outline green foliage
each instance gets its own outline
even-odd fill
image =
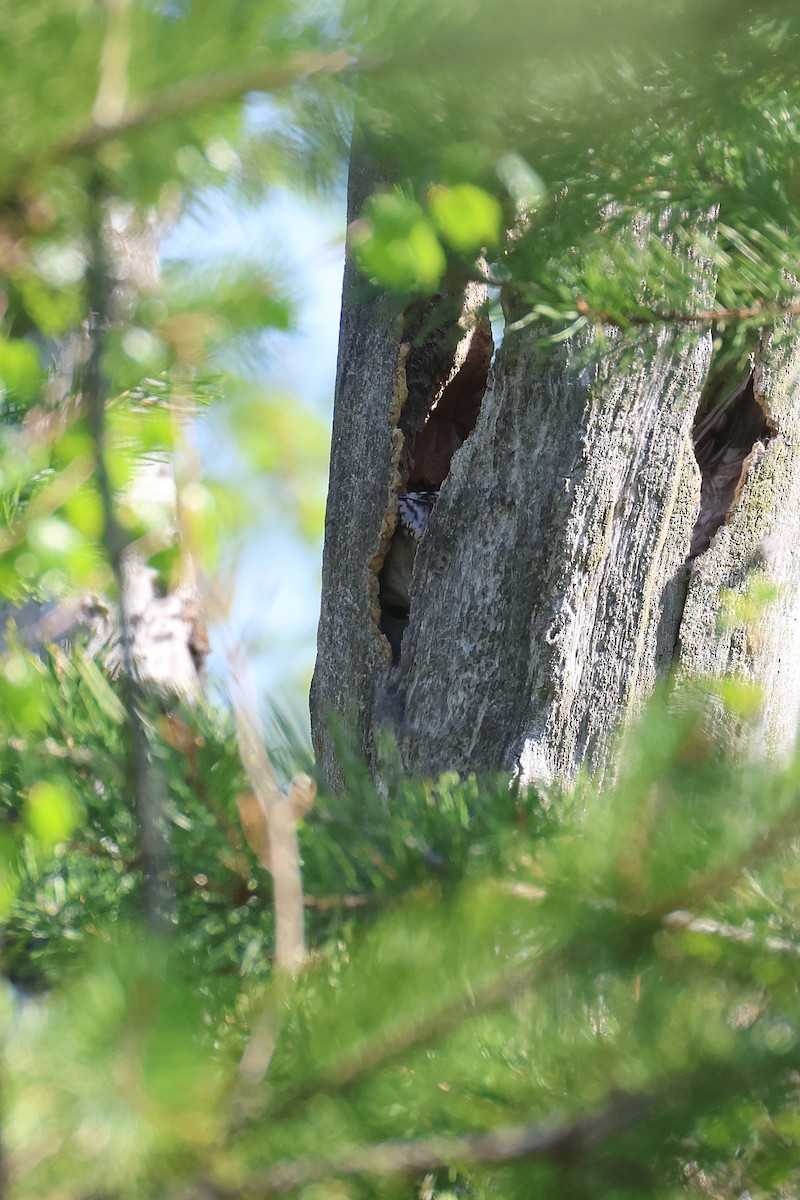
[[[401,293],[432,292],[438,287],[448,261],[443,243],[459,255],[473,258],[484,248],[496,246],[500,238],[502,211],[499,201],[475,184],[463,183],[451,187],[439,186],[432,188],[428,198],[429,214],[420,205],[398,190],[372,195],[365,208],[364,214],[350,232],[359,268],[370,278]]]
[[[354,235],[357,260],[364,273],[399,291],[434,291],[440,282],[446,263],[445,254],[422,208],[413,200],[396,191],[373,196],[367,204],[362,224],[357,227]]]
[[[56,846],[28,826],[20,835],[21,887],[7,931],[7,955],[50,982],[47,998],[23,1003],[7,1045],[7,1144],[18,1169],[17,1195],[141,1195],[213,1181],[223,1194],[258,1194],[292,1177],[302,1195],[419,1195],[421,1168],[389,1173],[380,1156],[391,1139],[455,1138],[425,1188],[442,1198],[451,1186],[474,1197],[566,1194],[675,1196],[683,1183],[762,1196],[791,1194],[797,1184],[799,1034],[797,972],[800,914],[795,846],[800,826],[797,765],[778,772],[732,766],[685,697],[678,707],[665,694],[626,741],[620,780],[603,794],[586,786],[571,796],[517,794],[501,780],[390,781],[382,796],[356,768],[343,798],[321,797],[301,829],[312,961],[294,985],[269,980],[269,886],[236,834],[230,798],[241,784],[232,744],[204,718],[167,718],[175,930],[169,944],[152,942],[135,927],[136,872],[113,759],[86,730],[65,761],[89,815]],[[469,1133],[535,1125],[544,1149],[500,1165],[472,1164]],[[51,735],[18,753],[20,776],[32,779],[59,751]],[[60,703],[70,702],[74,677],[58,682]],[[369,1146],[378,1147],[371,1171],[359,1165]]]
[[[625,744],[614,786],[520,794],[504,779],[405,780],[388,747],[381,789],[354,760],[343,796],[320,795],[299,826],[309,959],[296,981],[273,971],[274,887],[246,841],[237,803],[250,792],[231,718],[214,710],[148,700],[108,675],[80,643],[34,654],[10,637],[0,660],[0,913],[3,929],[2,1161],[13,1199],[265,1196],[287,1188],[306,1200],[378,1197],[792,1196],[800,1189],[798,772],[732,764],[690,696],[659,696]],[[512,331],[534,324],[545,339],[612,322],[624,329],[657,322],[711,324],[723,370],[740,361],[766,314],[794,310],[798,263],[796,5],[705,0],[526,3],[352,0],[340,11],[310,2],[152,3],[147,0],[0,2],[0,300],[0,506],[0,593],[11,601],[55,602],[92,592],[114,599],[121,549],[134,541],[168,587],[181,559],[163,505],[132,505],[125,494],[143,457],[174,453],[184,419],[215,400],[250,465],[270,478],[269,501],[309,537],[320,531],[326,434],[315,416],[251,383],[253,338],[293,325],[292,281],[261,262],[181,263],[133,287],[111,270],[116,238],[147,247],[152,225],[218,193],[230,203],[256,203],[278,182],[320,191],[340,183],[352,118],[382,180],[350,232],[362,273],[398,298],[457,290],[487,267]],[[248,510],[246,494],[189,477],[179,491],[182,543],[212,571]],[[155,829],[164,850],[157,871],[170,934],[147,931],[148,837]],[[151,830],[143,829],[134,728],[164,785]],[[713,700],[732,722],[758,721],[759,697],[739,680],[724,680]],[[759,577],[723,618],[745,626],[771,598]],[[284,749],[288,778],[304,756]]]
[[[513,318],[540,325],[543,337],[609,320],[621,326],[690,319],[698,310],[716,314],[720,329],[730,322],[755,328],[770,308],[793,310],[798,253],[794,124],[798,103],[792,66],[799,34],[796,12],[784,3],[764,6],[700,4],[662,6],[657,15],[638,3],[601,6],[504,5],[490,13],[479,4],[422,18],[416,7],[376,25],[375,49],[395,36],[393,70],[366,79],[359,114],[365,140],[389,177],[414,188],[418,199],[470,183],[503,204],[507,232],[498,242],[493,221],[473,243],[449,239],[448,271],[454,279],[475,273],[460,253],[486,251]],[[425,285],[378,256],[366,264],[367,274],[402,293]],[[415,55],[428,73],[411,79],[400,68]]]

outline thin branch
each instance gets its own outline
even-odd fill
[[[661,921],[674,912],[695,911],[708,901],[717,897],[724,889],[733,887],[745,871],[765,862],[790,846],[800,827],[800,797],[796,797],[786,811],[757,838],[747,844],[735,858],[716,867],[680,892],[654,904],[645,914]]]
[[[800,299],[783,302],[757,303],[736,308],[715,308],[691,312],[668,311],[626,315],[624,321],[627,326],[648,326],[664,324],[690,325],[704,325],[722,321],[734,321],[756,319],[770,320],[782,316],[800,316]],[[590,322],[620,325],[620,317],[591,307],[585,299],[579,298],[575,305],[576,312]],[[565,319],[569,319],[569,314],[565,314]]]
[[[596,1110],[566,1121],[552,1115],[528,1124],[457,1136],[442,1135],[406,1140],[389,1140],[367,1147],[352,1146],[325,1156],[306,1155],[277,1163],[238,1182],[235,1191],[215,1183],[214,1195],[222,1200],[246,1197],[251,1200],[274,1195],[336,1176],[370,1174],[412,1174],[457,1166],[479,1166],[539,1158],[565,1168],[584,1165],[589,1151],[607,1139],[666,1110],[682,1112],[684,1120],[694,1126],[705,1111],[716,1111],[721,1098],[742,1087],[755,1094],[761,1086],[774,1087],[775,1063],[767,1053],[759,1063],[748,1057],[695,1061],[689,1069],[661,1079],[651,1091],[614,1093]],[[787,1073],[797,1065],[797,1053],[785,1054],[781,1066]]]
[[[119,634],[123,667],[121,689],[130,735],[130,773],[134,794],[144,880],[146,917],[151,928],[162,933],[167,927],[167,891],[165,881],[169,860],[169,846],[162,819],[161,781],[152,760],[150,742],[144,716],[145,696],[137,678],[132,648],[133,638],[127,604],[125,560],[126,540],[124,532],[117,519],[113,491],[106,459],[106,408],[109,398],[108,382],[103,367],[106,339],[113,312],[113,282],[103,230],[103,186],[98,177],[90,190],[91,209],[89,234],[91,249],[88,279],[88,295],[91,350],[82,376],[82,391],[94,448],[95,481],[103,515],[102,539],[114,577],[118,598]]]
[[[545,303],[534,305],[525,315],[507,325],[507,332],[521,331],[540,319],[569,323],[569,332],[578,324],[612,325],[619,328],[636,327],[649,327],[671,324],[682,326],[702,326],[716,323],[763,319],[765,323],[781,317],[800,317],[800,298],[784,301],[762,302],[757,300],[753,304],[727,308],[721,307],[695,311],[670,310],[665,312],[655,311],[631,314],[612,313],[604,309],[591,306],[583,297],[578,297],[573,307],[562,310]],[[525,283],[505,278],[495,277],[488,273],[478,273],[468,278],[468,282],[481,283],[502,291],[511,289],[515,293],[525,290]]]
[[[564,1166],[577,1165],[590,1147],[651,1114],[654,1102],[647,1096],[623,1095],[594,1113],[561,1123],[548,1119],[520,1126],[501,1128],[487,1132],[457,1136],[442,1135],[410,1140],[389,1140],[370,1147],[354,1147],[326,1157],[307,1156],[278,1163],[238,1185],[236,1196],[270,1196],[335,1176],[369,1174],[410,1174],[442,1168],[457,1164],[466,1166],[510,1162],[525,1158],[545,1159]],[[219,1195],[234,1195],[223,1191]]]
[[[328,1090],[341,1091],[353,1086],[365,1075],[391,1063],[410,1050],[418,1048],[451,1031],[460,1022],[492,1009],[518,995],[531,985],[533,977],[533,964],[526,964],[494,977],[482,984],[472,984],[468,990],[448,999],[432,1012],[423,1016],[381,1031],[383,1036],[351,1054],[342,1062],[337,1062],[301,1083],[270,1106],[270,1119],[290,1112],[320,1092]]]
[[[235,100],[251,92],[275,92],[301,80],[320,74],[332,75],[341,74],[354,66],[356,61],[347,51],[338,50],[330,53],[303,53],[294,55],[282,62],[267,62],[208,73],[167,86],[140,100],[129,101],[121,112],[100,120],[112,108],[95,106],[93,120],[81,130],[30,160],[17,161],[10,170],[13,194],[18,192],[20,178],[44,165],[64,161],[75,155],[94,150],[123,135],[144,131],[166,120],[218,103]]]
[[[319,897],[306,894],[304,898],[304,907],[324,912],[340,909],[351,910],[377,907],[377,900],[362,894],[333,894]]]
[[[107,15],[106,28],[100,58],[100,78],[92,114],[93,123],[99,127],[107,127],[122,119],[125,112],[128,92],[128,71],[130,56],[130,14],[131,0],[105,0]]]
[[[800,944],[789,939],[772,936],[765,938],[760,931],[707,917],[697,916],[693,913],[679,910],[667,915],[662,922],[667,928],[712,936],[774,954],[783,954],[800,959]]]
[[[256,843],[252,834],[248,839],[252,844],[260,844],[259,861],[272,875],[275,916],[275,966],[278,971],[294,976],[305,963],[304,900],[295,814],[290,796],[282,791],[263,742],[247,663],[240,648],[238,655],[230,655],[233,686],[231,694],[242,764],[253,788],[252,818],[259,822],[261,835]]]
[[[319,74],[338,74],[353,66],[356,60],[346,51],[339,50],[331,53],[303,53],[295,55],[283,63],[260,64],[243,69],[239,67],[207,74],[194,79],[184,80],[164,88],[144,100],[131,102],[118,118],[102,125],[94,121],[82,131],[58,145],[53,152],[62,159],[76,152],[94,148],[116,137],[148,128],[160,122],[211,104],[235,99],[253,91],[274,92],[300,80]]]

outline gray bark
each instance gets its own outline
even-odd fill
[[[345,277],[317,660],[312,692],[312,730],[321,768],[334,785],[341,784],[342,729],[379,774],[380,730],[387,725],[397,737],[406,769],[427,774],[448,770],[516,770],[525,783],[571,778],[581,765],[600,777],[612,763],[617,729],[644,703],[658,679],[677,663],[683,679],[742,670],[765,687],[766,701],[757,729],[752,720],[734,734],[749,752],[773,752],[793,744],[800,715],[800,628],[798,613],[800,457],[789,434],[800,423],[799,352],[790,342],[766,343],[756,368],[755,389],[775,432],[766,449],[758,442],[744,464],[742,484],[726,523],[699,557],[690,554],[700,507],[701,481],[691,433],[712,353],[709,334],[661,328],[625,341],[613,332],[545,354],[527,330],[507,335],[496,357],[476,428],[454,458],[415,558],[409,620],[396,666],[379,627],[378,578],[393,531],[404,456],[403,406],[425,409],[405,367],[416,352],[366,294],[351,263]],[[780,585],[780,599],[761,614],[757,628],[717,627],[731,591],[744,592],[754,567]]]
[[[403,366],[407,348],[398,346],[393,321],[386,319],[372,298],[366,295],[353,265],[346,266],[331,454],[331,471],[326,519],[317,663],[311,690],[312,726],[318,755],[330,780],[339,780],[337,739],[344,733],[371,756],[374,743],[375,709],[380,687],[385,690],[392,661],[387,641],[379,632],[378,574],[393,531],[391,496],[399,483],[398,468],[403,438],[396,424],[407,395]]]
[[[678,633],[688,551],[699,498],[699,472],[692,453],[691,427],[711,349],[703,337],[680,345],[667,333],[642,342],[633,361],[622,366],[612,348],[585,366],[578,350],[549,365],[519,338],[503,345],[493,384],[485,399],[478,428],[455,462],[418,553],[408,648],[400,669],[407,691],[403,734],[407,763],[419,771],[520,766],[524,780],[569,776],[581,762],[595,770],[603,765],[615,723],[650,691],[657,675],[670,661]]]

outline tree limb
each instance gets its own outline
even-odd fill
[[[163,932],[167,927],[167,901],[165,877],[169,858],[169,846],[163,823],[162,784],[152,760],[149,736],[144,717],[145,699],[141,685],[137,680],[132,648],[133,641],[127,601],[124,557],[127,540],[117,518],[113,490],[106,459],[106,408],[110,394],[103,361],[113,305],[113,285],[103,230],[103,183],[97,176],[92,185],[89,235],[91,248],[88,282],[89,323],[91,346],[82,381],[82,393],[93,443],[95,480],[102,511],[102,542],[106,550],[118,593],[119,635],[123,669],[121,681],[122,696],[130,733],[130,767],[144,878],[146,916],[151,929]]]
[[[104,110],[95,108],[95,116],[85,127],[46,151],[31,158],[17,161],[9,173],[9,186],[3,191],[2,196],[18,194],[20,179],[33,170],[66,160],[75,155],[94,150],[116,138],[148,129],[163,121],[201,109],[211,104],[234,100],[251,92],[274,92],[317,74],[338,75],[355,65],[354,57],[343,49],[328,53],[303,53],[292,56],[284,62],[267,62],[208,73],[167,86],[142,99],[129,101],[121,112],[108,119],[97,120],[98,111],[102,115]]]
[[[237,1196],[269,1196],[323,1180],[334,1175],[375,1174],[411,1174],[455,1165],[474,1165],[509,1162],[524,1158],[539,1158],[563,1165],[576,1165],[589,1147],[650,1114],[655,1100],[646,1096],[622,1095],[594,1113],[561,1123],[549,1118],[520,1126],[502,1127],[491,1131],[458,1136],[440,1135],[410,1140],[388,1140],[369,1147],[355,1147],[330,1156],[306,1156],[280,1162],[247,1180],[235,1190]],[[234,1195],[223,1190],[220,1196]]]

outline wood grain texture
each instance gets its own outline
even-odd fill
[[[408,767],[423,771],[510,768],[519,763],[523,780],[570,776],[579,764],[601,769],[616,722],[648,694],[659,670],[670,661],[680,619],[685,564],[699,499],[699,475],[691,448],[691,427],[711,349],[705,337],[678,341],[666,332],[642,341],[631,356],[614,346],[573,348],[549,364],[521,339],[504,344],[476,433],[456,459],[419,552],[408,640],[401,666],[406,695],[403,742]]]
[[[410,592],[410,615],[396,668],[377,618],[377,577],[396,521],[396,494],[405,481],[404,431],[411,439],[425,413],[425,354],[400,344],[397,331],[348,265],[345,281],[317,663],[312,694],[314,740],[323,772],[335,786],[343,781],[333,723],[350,728],[354,746],[380,778],[380,729],[391,727],[407,770],[433,776],[442,771],[515,770],[524,783],[572,778],[581,767],[600,777],[613,766],[619,727],[640,709],[659,679],[675,667],[682,683],[734,671],[762,684],[766,701],[759,717],[733,724],[738,747],[749,753],[785,753],[796,741],[800,712],[800,352],[794,335],[766,337],[754,368],[752,394],[765,413],[770,439],[759,442],[760,414],[754,409],[755,446],[748,451],[746,429],[735,446],[739,486],[721,500],[723,524],[698,528],[701,480],[691,432],[710,367],[711,337],[702,327],[644,329],[624,336],[608,328],[544,351],[530,328],[507,334],[494,361],[475,429],[456,452],[416,554]],[[776,586],[780,596],[752,622],[719,624],[733,597],[747,595],[754,572]],[[713,273],[698,262],[695,304],[707,309],[713,294]],[[358,177],[353,195],[368,188],[368,173]],[[726,468],[732,455],[714,443]]]

